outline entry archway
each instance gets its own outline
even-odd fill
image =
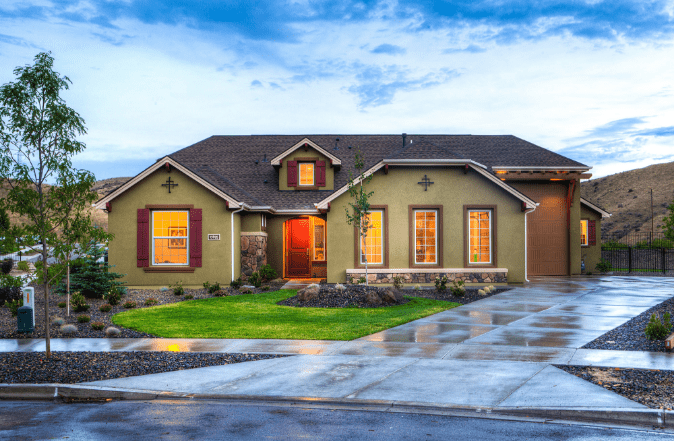
[[[305,216],[284,221],[284,278],[324,278],[326,274],[326,264],[327,260],[326,247],[326,224],[325,220],[315,216]]]

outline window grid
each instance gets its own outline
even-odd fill
[[[487,211],[469,210],[469,263],[474,264],[488,264],[492,262],[491,255],[491,211]]]
[[[383,258],[384,249],[383,240],[383,211],[371,211],[367,216],[369,223],[368,232],[367,236],[361,238],[360,263],[365,264],[367,259],[368,264],[383,264]]]
[[[415,263],[420,264],[437,264],[437,211],[433,210],[415,210]]]
[[[189,223],[187,211],[152,211],[152,232],[153,234],[152,243],[153,265],[187,265],[189,261],[188,254],[188,227]]]
[[[299,185],[304,186],[314,186],[314,163],[299,163],[299,175],[300,173]]]
[[[588,246],[589,242],[588,241],[588,221],[586,220],[581,220],[581,245],[584,246]]]

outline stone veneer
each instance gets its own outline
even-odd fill
[[[245,279],[253,273],[259,270],[262,266],[267,264],[267,233],[263,232],[241,232],[241,276]]]
[[[403,283],[411,284],[420,283],[435,283],[436,277],[447,276],[449,282],[461,280],[467,283],[507,283],[507,271],[490,271],[478,272],[472,271],[460,272],[455,270],[445,271],[424,272],[412,270],[397,270],[390,272],[385,272],[386,270],[377,270],[377,272],[370,271],[368,275],[368,283],[375,284],[393,283],[393,276],[403,276]],[[356,280],[365,276],[364,270],[346,270],[346,279],[349,283],[352,278]]]

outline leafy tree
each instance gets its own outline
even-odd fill
[[[95,181],[94,175],[87,171],[74,169],[70,158],[84,150],[85,145],[76,138],[86,132],[83,118],[65,103],[59,92],[68,89],[71,81],[53,70],[53,58],[50,53],[39,53],[34,59],[34,64],[15,68],[16,81],[0,86],[0,178],[3,184],[9,188],[6,198],[0,200],[0,206],[28,220],[25,224],[12,226],[9,231],[41,254],[44,287],[46,352],[47,357],[51,356],[50,345],[48,300],[50,286],[59,276],[49,277],[47,261],[52,248],[58,249],[61,242],[58,231],[68,224],[73,215],[82,211],[98,197],[91,189]],[[26,241],[30,237],[36,237],[41,242],[34,246],[32,241]]]
[[[665,231],[665,237],[670,240],[674,242],[674,201],[668,207],[669,212],[669,216],[667,216],[663,219],[664,223],[662,227]]]
[[[361,150],[358,148],[355,153],[354,167],[358,172],[358,177],[354,179],[353,171],[350,172],[348,184],[349,193],[353,200],[346,208],[346,214],[347,224],[356,226],[359,237],[359,242],[364,252],[366,271],[365,282],[369,285],[368,278],[367,237],[370,226],[370,218],[368,214],[370,207],[369,199],[375,192],[366,192],[363,186],[371,181],[372,175],[366,177],[363,170],[365,165]]]
[[[9,230],[10,226],[10,220],[9,215],[8,215],[6,210],[2,208],[0,208],[0,234],[4,235],[7,230]]]

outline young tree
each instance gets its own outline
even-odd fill
[[[668,207],[669,212],[669,216],[666,216],[663,220],[665,224],[661,227],[664,229],[665,237],[670,240],[674,242],[674,201]]]
[[[81,212],[96,199],[96,194],[90,190],[96,179],[91,172],[73,169],[71,158],[84,150],[85,145],[77,140],[77,136],[86,133],[84,121],[77,112],[68,107],[60,95],[61,90],[67,90],[71,81],[53,70],[53,59],[50,53],[39,53],[34,59],[34,64],[15,68],[14,73],[18,79],[0,87],[0,179],[9,189],[7,197],[0,201],[0,206],[27,219],[26,224],[13,226],[10,230],[14,237],[39,239],[40,243],[36,246],[29,240],[23,241],[41,254],[44,289],[44,320],[46,343],[46,356],[50,356],[49,312],[48,303],[50,283],[47,261],[51,249],[58,246],[61,240],[58,233],[75,213]]]
[[[369,199],[375,192],[365,192],[364,185],[371,181],[372,175],[365,177],[363,169],[365,164],[360,147],[355,151],[354,167],[358,172],[358,178],[354,179],[353,171],[350,172],[348,184],[349,194],[353,199],[346,208],[346,214],[347,224],[356,226],[358,231],[359,239],[363,252],[364,256],[366,271],[366,284],[369,285],[368,276],[367,237],[370,226],[370,219],[368,214],[370,207]]]

